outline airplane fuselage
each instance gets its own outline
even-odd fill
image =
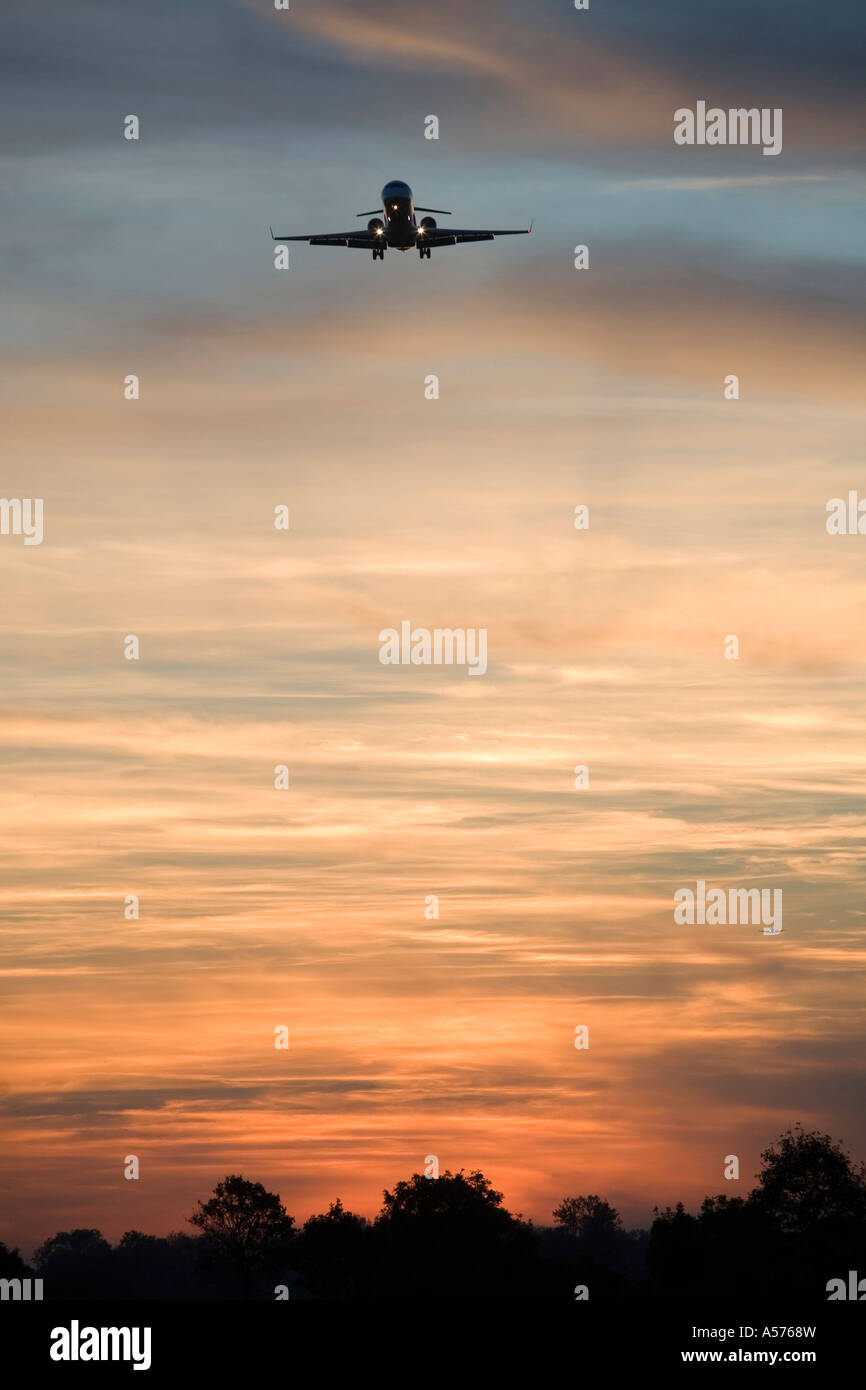
[[[384,239],[390,249],[405,251],[417,247],[419,232],[415,217],[413,193],[411,189],[405,182],[393,181],[383,188],[381,196],[385,226]]]

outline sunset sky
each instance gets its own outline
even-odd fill
[[[279,1192],[298,1222],[334,1200],[372,1217],[391,1186],[437,1155],[442,1169],[482,1168],[513,1210],[544,1223],[564,1194],[598,1193],[645,1226],[655,1204],[749,1191],[764,1145],[795,1120],[827,1130],[864,1158],[866,536],[828,536],[826,501],[866,487],[864,459],[864,46],[861,5],[620,0],[441,3],[232,0],[6,0],[2,65],[2,497],[44,498],[44,544],[0,535],[3,1094],[0,1238],[26,1251],[60,1228],[174,1230],[225,1173],[240,1172]],[[534,227],[531,236],[407,256],[293,245],[289,271],[275,271],[268,225],[285,234],[346,231],[394,177],[459,226]],[[784,109],[784,149],[675,147],[673,111],[698,102]],[[696,882],[783,890],[785,931],[674,924],[672,895]],[[488,629],[488,671],[380,665],[378,633],[401,624]],[[725,1155],[740,1156],[742,1181],[723,1180]],[[140,636],[141,660],[123,660],[125,635]],[[140,116],[140,141],[122,139],[126,114]],[[141,400],[123,399],[126,374],[140,375]],[[123,1179],[125,1155],[139,1155],[141,1181]],[[126,895],[141,897],[141,920],[124,920]],[[273,529],[277,505],[291,508],[290,531]],[[575,245],[589,245],[590,269],[574,270]],[[289,765],[290,790],[274,789],[275,765]],[[740,400],[723,398],[727,374],[740,376]],[[574,530],[576,505],[590,507],[590,530]],[[439,921],[424,919],[426,895],[440,896]],[[590,789],[573,788],[577,764],[590,766]],[[290,1050],[274,1049],[275,1026],[290,1028]],[[429,113],[440,117],[440,140],[423,138]]]

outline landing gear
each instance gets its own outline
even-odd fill
[[[374,261],[377,259],[384,261],[384,247],[380,248],[373,248],[372,253],[372,257]]]
[[[419,246],[419,257],[422,259],[426,258],[430,260],[432,247],[428,246]]]

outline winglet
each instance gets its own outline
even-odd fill
[[[532,220],[531,221],[530,226],[527,232],[527,234],[531,234],[533,227],[534,223],[534,219]]]
[[[273,233],[272,228],[273,227],[269,226],[269,231],[271,236],[273,240],[276,240]]]

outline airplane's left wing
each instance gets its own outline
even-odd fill
[[[307,242],[312,245],[325,245],[349,247],[355,247],[367,250],[384,245],[383,237],[367,232],[362,232],[357,229],[345,233],[283,236],[276,235],[269,228],[273,240],[282,242],[297,241]]]
[[[493,239],[498,236],[509,235],[520,235],[529,234],[532,229],[500,229],[492,230],[458,229],[449,227],[426,230],[419,240],[419,244],[423,243],[431,246],[442,246]]]

